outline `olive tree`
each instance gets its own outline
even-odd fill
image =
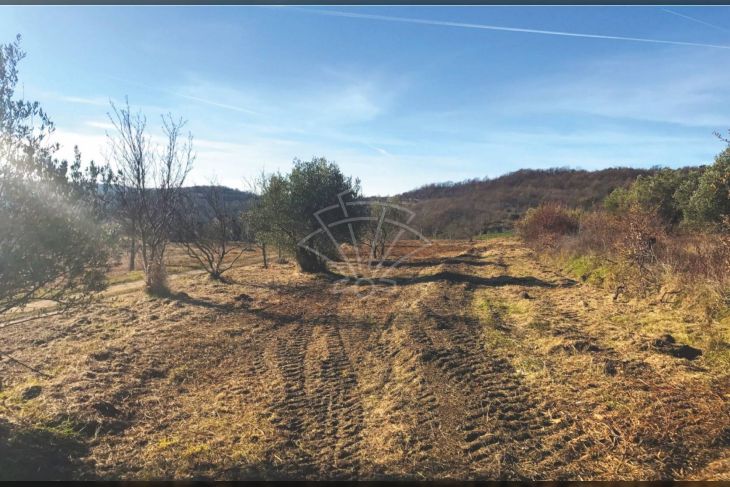
[[[695,221],[713,227],[721,227],[723,223],[730,215],[730,146],[716,157],[713,165],[709,166],[699,178],[696,189],[689,199],[689,208],[690,218]]]
[[[287,175],[273,174],[263,179],[259,202],[255,209],[257,222],[266,230],[264,232],[270,242],[275,242],[294,255],[300,269],[304,272],[321,272],[326,270],[327,260],[336,260],[340,258],[337,242],[349,242],[351,237],[348,226],[342,225],[329,226],[344,218],[343,213],[336,208],[331,211],[319,213],[324,209],[337,204],[342,194],[349,193],[348,199],[360,197],[360,185],[359,180],[346,177],[335,163],[323,158],[314,158],[308,162],[295,158],[293,170]],[[322,231],[324,224],[329,230],[330,234]],[[354,232],[359,231],[359,226],[353,226]],[[309,237],[306,246],[300,244]],[[364,210],[353,208],[353,213]],[[331,241],[329,235],[333,236],[336,242]]]
[[[293,235],[288,230],[292,226],[288,211],[289,199],[287,178],[278,173],[269,175],[262,173],[253,183],[249,185],[253,193],[258,195],[252,206],[245,212],[243,216],[250,239],[256,243],[262,251],[264,267],[268,268],[268,250],[274,248],[292,250],[290,245]]]
[[[15,91],[18,81],[18,64],[25,56],[18,36],[14,42],[0,47],[0,314],[38,300],[51,300],[66,306],[82,303],[106,286],[105,275],[108,268],[110,235],[108,226],[103,223],[102,183],[109,181],[107,169],[92,164],[83,171],[78,148],[74,162],[59,161],[54,156],[59,147],[49,142],[54,130],[53,123],[38,103],[15,98]]]

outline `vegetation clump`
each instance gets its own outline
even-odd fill
[[[529,209],[524,216],[518,223],[517,228],[520,235],[525,239],[529,241],[538,242],[543,245],[553,245],[557,239],[563,236],[577,234],[579,227],[579,212],[570,209],[564,205],[557,203],[544,203],[537,207]]]
[[[730,300],[730,169],[730,146],[718,155],[711,166],[689,169],[661,169],[651,174],[641,175],[628,187],[617,188],[606,197],[601,208],[580,212],[555,204],[544,204],[528,211],[516,226],[525,241],[537,248],[548,249],[567,262],[566,267],[581,279],[615,287],[616,294],[633,291],[642,294],[662,292],[662,297],[679,292],[697,294],[710,318],[726,314]]]
[[[15,42],[0,46],[0,230],[0,314],[39,300],[51,300],[66,305],[79,304],[105,287],[112,228],[105,221],[105,197],[110,179],[110,169],[91,163],[84,171],[81,167],[81,155],[77,148],[74,162],[59,160],[54,156],[59,146],[48,142],[55,129],[53,123],[38,103],[16,98],[15,93],[18,81],[18,64],[25,56],[18,37]]]
[[[336,164],[321,157],[306,161],[295,159],[292,171],[287,175],[277,174],[263,176],[259,182],[260,198],[252,212],[251,220],[256,231],[266,241],[284,249],[294,256],[301,272],[326,272],[328,260],[342,260],[338,244],[351,241],[351,236],[348,225],[337,225],[338,221],[346,218],[338,202],[353,201],[361,196],[360,181],[344,175]],[[360,206],[347,206],[347,219],[364,215],[365,208]],[[353,232],[359,232],[359,225],[351,225]]]

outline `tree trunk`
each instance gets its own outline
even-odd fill
[[[147,291],[157,296],[165,295],[169,292],[166,269],[164,262],[161,258],[154,258],[147,266],[145,278]]]
[[[129,271],[134,271],[135,269],[136,251],[137,253],[136,246],[136,241],[135,239],[131,239],[130,251],[129,262]]]
[[[327,270],[326,261],[315,254],[301,247],[297,247],[296,252],[296,259],[301,271],[309,273],[315,273],[324,272]]]
[[[261,246],[263,255],[263,258],[264,268],[268,268],[267,255],[266,245],[264,242]]]

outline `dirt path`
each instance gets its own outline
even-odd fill
[[[96,432],[80,461],[88,478],[161,478],[434,479],[621,479],[728,478],[730,379],[704,356],[691,362],[644,347],[657,328],[637,327],[657,313],[655,304],[614,302],[609,293],[572,281],[512,238],[485,242],[440,242],[420,258],[405,263],[394,272],[396,287],[384,286],[361,299],[353,293],[337,294],[331,278],[297,274],[289,264],[264,271],[236,270],[234,284],[218,285],[188,275],[181,279],[189,298],[163,301],[128,295],[110,310],[97,308],[80,317],[32,330],[9,330],[0,341],[26,362],[55,370],[54,380],[28,379],[42,386],[43,394],[29,402],[16,399],[30,384],[19,380],[5,395],[4,405],[19,415],[28,404],[42,404],[62,415],[78,424],[93,424]],[[680,320],[679,310],[662,310],[662,324]]]

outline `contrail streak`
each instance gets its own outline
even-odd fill
[[[730,49],[730,45],[720,45],[681,41],[676,41],[646,38],[630,37],[581,33],[510,27],[434,20],[377,15],[315,9],[308,9],[292,7],[290,8],[305,12],[311,12],[325,15],[395,22],[442,26],[498,31],[525,33],[570,37],[614,40],[673,45],[725,49]]]
[[[165,93],[182,98],[213,106],[235,111],[254,115],[258,115],[258,112],[242,107],[218,102],[197,97],[161,88],[150,86],[145,84],[111,75],[102,75],[108,78],[134,85],[147,89]]]
[[[173,95],[183,98],[218,107],[249,114],[259,114],[252,110],[232,105],[217,102],[192,96],[166,90],[162,90]]]
[[[715,29],[730,33],[730,29],[707,22],[672,10],[666,9],[662,9],[663,11],[682,18],[711,27]]]

